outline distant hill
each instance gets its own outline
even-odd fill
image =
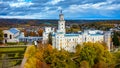
[[[47,25],[53,25],[54,23],[54,25],[58,23],[58,22],[57,18],[56,20],[44,19],[40,20],[36,19],[37,20],[33,19],[0,19],[0,25],[1,23],[0,27],[2,25],[3,26],[10,25],[8,26],[18,24],[24,24],[37,25],[42,25],[40,24],[44,25],[42,24]],[[71,24],[75,23],[79,24],[84,23],[93,23],[100,22],[113,23],[120,23],[120,20],[66,20],[66,24]]]

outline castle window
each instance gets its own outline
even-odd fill
[[[7,34],[4,34],[4,37],[7,37]]]
[[[85,36],[85,40],[86,42],[86,38]]]
[[[12,39],[12,35],[10,35],[10,39]]]

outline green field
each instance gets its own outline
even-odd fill
[[[10,46],[6,46],[8,47],[0,47],[0,54],[3,53],[9,53],[14,52],[12,53],[20,52],[24,52],[26,48],[26,46],[12,46],[14,47]]]
[[[24,53],[26,49],[26,46],[8,46],[4,47],[0,47],[0,68],[5,67],[9,68],[10,67],[17,66],[15,65],[20,65],[22,60],[24,56]]]

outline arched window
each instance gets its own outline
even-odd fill
[[[12,39],[12,35],[10,35],[10,39]]]
[[[7,34],[4,34],[4,37],[7,37]]]

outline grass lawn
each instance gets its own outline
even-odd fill
[[[20,65],[22,60],[24,56],[24,52],[25,52],[27,46],[16,46],[10,47],[6,46],[8,47],[0,47],[0,68],[4,65],[4,62],[7,66],[7,68],[11,67],[12,66]],[[5,60],[6,60],[6,61],[5,62]]]

